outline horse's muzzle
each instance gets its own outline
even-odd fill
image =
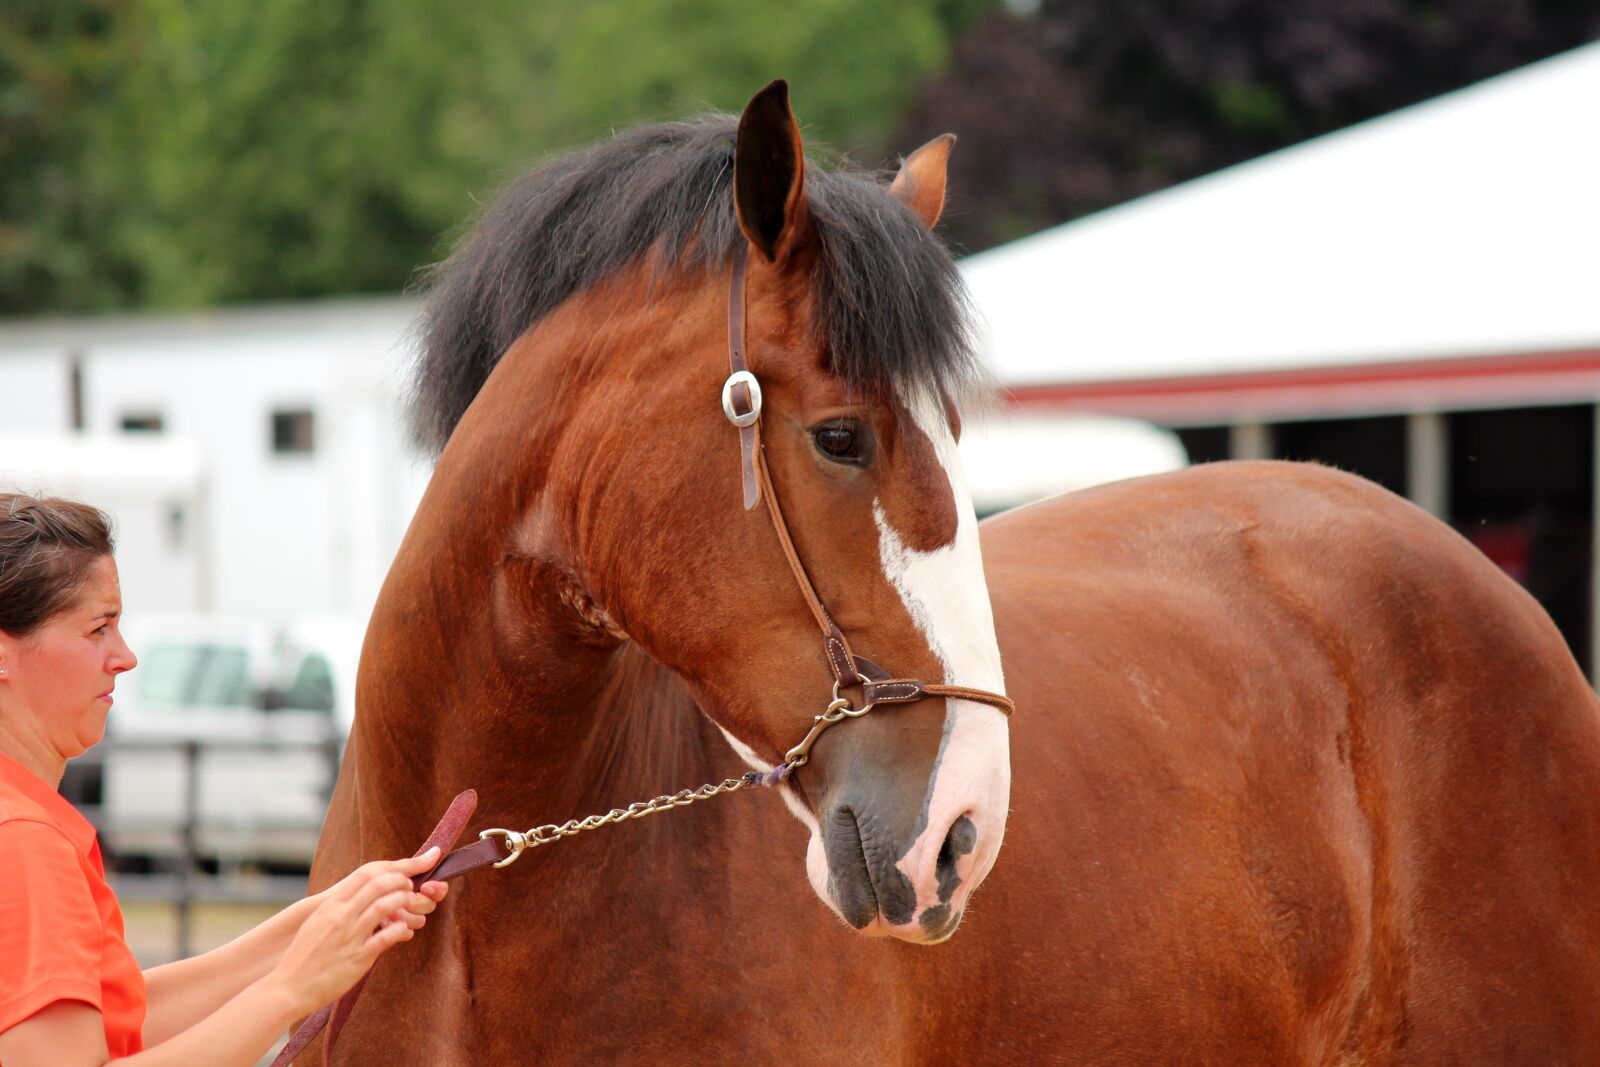
[[[820,838],[813,841],[812,874],[817,891],[853,927],[870,936],[891,936],[911,942],[930,943],[947,939],[958,927],[967,897],[986,872],[994,850],[979,858],[981,813],[965,812],[944,826],[920,826],[915,834],[895,834],[886,827],[887,820],[868,803],[855,799],[830,803],[820,821]],[[825,860],[820,872],[815,859]]]

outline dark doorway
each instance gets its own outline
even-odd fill
[[[1173,429],[1186,451],[1190,464],[1196,464],[1230,459],[1230,427],[1224,426],[1181,427]]]
[[[1280,459],[1318,462],[1360,475],[1403,497],[1407,492],[1407,420],[1403,415],[1277,423],[1273,427],[1273,454]]]
[[[1449,421],[1451,518],[1453,525],[1531,593],[1550,614],[1585,671],[1589,672],[1590,572],[1593,533],[1595,430],[1593,405],[1454,413]]]

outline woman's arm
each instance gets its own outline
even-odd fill
[[[195,1024],[134,1055],[115,1061],[126,1067],[252,1067],[294,1020],[337,998],[360,978],[385,949],[410,937],[436,902],[411,891],[410,876],[427,871],[437,860],[437,849],[414,859],[367,864],[315,899],[310,912],[299,917],[289,943],[276,949],[276,963]],[[102,1019],[94,1006],[76,1001],[58,1001],[0,1033],[0,1062],[7,1067],[103,1067],[109,1061]],[[179,996],[192,1005],[197,994],[184,991],[188,978],[178,984]]]
[[[182,1067],[203,1064],[219,1067],[252,1067],[302,1013],[304,1004],[271,979],[261,979],[246,988],[209,1016],[186,1031],[140,1053],[115,1061],[119,1067]],[[109,1061],[100,1011],[80,1001],[58,1001],[0,1035],[0,1062],[19,1067],[102,1067]]]
[[[143,1033],[146,1045],[155,1046],[197,1024],[274,968],[302,924],[321,900],[320,894],[300,900],[234,940],[207,953],[144,971],[148,1003]]]
[[[257,980],[269,973],[278,963],[301,926],[325,896],[328,890],[297,902],[227,944],[204,954],[144,971],[149,1003],[143,1032],[146,1045],[156,1045],[196,1025]],[[416,929],[446,894],[446,883],[429,881],[420,889],[426,900],[409,904],[388,920],[404,922]]]

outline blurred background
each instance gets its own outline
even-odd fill
[[[206,947],[299,892],[354,701],[351,684],[366,615],[428,475],[401,418],[414,278],[501,184],[544,156],[637,122],[739,108],[769,78],[787,76],[808,143],[860,165],[884,168],[937,133],[957,132],[944,234],[959,255],[981,319],[983,353],[1006,391],[962,441],[976,500],[985,514],[1083,485],[1232,457],[1315,459],[1369,476],[1451,523],[1545,604],[1591,678],[1599,667],[1596,418],[1600,395],[1600,51],[1600,10],[1592,0],[925,0],[739,0],[437,3],[429,0],[7,0],[0,8],[0,483],[98,503],[117,518],[128,633],[144,664],[121,685],[107,743],[71,771],[63,789],[98,822],[145,963]]]

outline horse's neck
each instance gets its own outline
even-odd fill
[[[459,536],[424,567],[402,556],[378,604],[363,665],[354,746],[364,852],[415,848],[456,791],[477,788],[481,805],[473,823],[520,828],[588,814],[689,786],[727,768],[729,753],[677,678],[630,643],[605,649],[574,638],[565,620],[544,614],[541,598],[516,599],[539,582],[510,559],[484,565],[487,549]],[[477,551],[477,562],[450,557]]]
[[[677,678],[629,642],[616,651],[575,729],[565,731],[562,750],[549,753],[564,765],[564,790],[577,805],[602,805],[601,811],[701,782],[688,779],[709,775],[712,763],[725,764],[731,754]]]
[[[375,824],[393,848],[421,838],[457,790],[478,788],[481,818],[505,818],[526,827],[676,789],[713,766],[725,771],[730,752],[675,678],[630,643],[623,643],[575,614],[563,554],[569,550],[552,520],[544,479],[574,381],[569,362],[540,355],[567,350],[559,335],[529,334],[502,361],[446,447],[373,612],[362,663],[353,747],[363,845],[373,846]]]

